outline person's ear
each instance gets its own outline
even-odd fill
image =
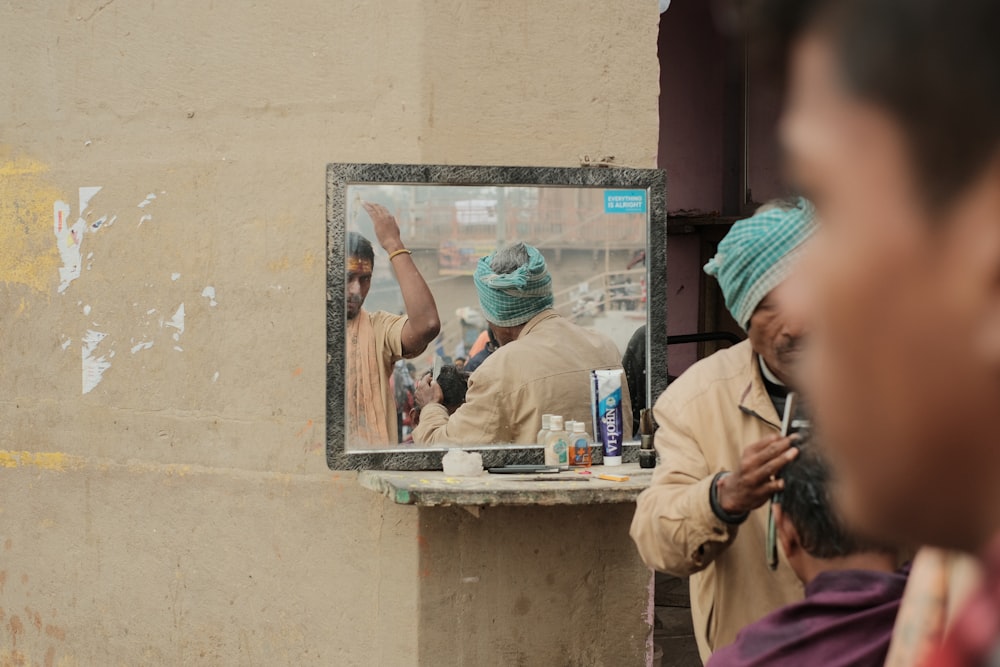
[[[773,508],[774,516],[778,539],[787,560],[792,560],[802,549],[799,535],[797,530],[792,522],[783,512],[780,505],[776,503]]]

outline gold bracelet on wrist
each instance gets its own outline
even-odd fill
[[[412,255],[412,253],[409,249],[403,248],[389,254],[388,258],[390,261],[395,257],[402,254],[408,254]]]

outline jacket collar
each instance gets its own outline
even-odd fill
[[[541,322],[547,319],[559,316],[554,309],[545,309],[531,318],[523,327],[517,338],[519,340],[523,338]]]
[[[745,378],[745,388],[740,398],[739,407],[742,412],[762,420],[776,429],[780,430],[781,419],[777,412],[764,384],[758,357],[751,347],[748,351],[750,355],[750,362],[746,367]]]

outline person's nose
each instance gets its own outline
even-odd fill
[[[808,332],[809,328],[808,322],[809,318],[806,301],[794,296],[789,302],[786,313],[782,323],[782,335],[790,339],[801,339],[805,338]]]
[[[347,284],[347,293],[348,297],[353,297],[360,296],[361,292],[360,285],[360,280],[356,279],[350,279]]]
[[[812,312],[815,302],[813,288],[813,273],[816,256],[816,247],[814,243],[809,243],[796,263],[782,291],[783,311],[782,334],[792,339],[805,338],[811,328]]]

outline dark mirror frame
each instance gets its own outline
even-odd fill
[[[326,411],[327,464],[333,470],[428,470],[441,469],[441,459],[447,448],[353,452],[346,450],[345,405],[346,328],[345,305],[345,247],[347,186],[359,184],[406,184],[484,186],[552,186],[625,189],[644,189],[647,194],[646,278],[647,282],[647,401],[651,404],[667,386],[667,305],[666,274],[667,220],[665,172],[661,170],[605,167],[566,168],[334,163],[327,166],[327,283],[326,302],[327,362]],[[542,463],[542,447],[509,445],[488,446],[471,445],[465,450],[481,452],[485,467],[519,463]],[[636,461],[638,442],[625,444],[623,455],[626,462]],[[601,461],[599,447],[595,453],[595,464]]]

